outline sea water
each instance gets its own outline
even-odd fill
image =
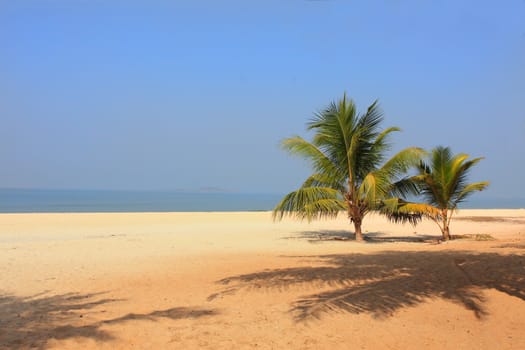
[[[278,202],[283,195],[271,194],[217,193],[194,193],[171,191],[119,191],[97,190],[55,190],[33,189],[0,189],[0,212],[7,213],[56,212],[195,212],[224,211],[264,211],[271,210]]]
[[[196,193],[173,191],[120,191],[98,190],[61,190],[27,189],[0,189],[0,213],[60,212],[192,212],[229,211],[271,211],[285,194],[216,193]],[[472,198],[469,202],[462,203],[461,208],[484,209],[512,209],[525,208],[525,199],[495,198],[481,198]]]

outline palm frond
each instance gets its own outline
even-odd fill
[[[305,180],[301,186],[301,188],[312,187],[327,187],[332,188],[343,194],[347,191],[345,184],[341,183],[338,178],[337,180],[332,176],[325,174],[314,173],[309,177]]]
[[[313,144],[305,140],[299,136],[284,139],[281,144],[283,148],[287,150],[292,154],[298,155],[310,160],[316,172],[329,176],[336,177],[345,176],[341,169],[317,147]]]
[[[434,220],[440,218],[440,210],[431,205],[423,203],[419,203],[407,202],[399,198],[390,198],[383,201],[380,210],[380,212],[393,222],[398,223],[405,223],[407,222],[415,225],[421,221],[423,217],[433,218]]]
[[[331,218],[335,218],[342,211],[347,210],[347,205],[343,200],[330,198],[332,199],[320,199],[313,202],[305,205],[305,214],[307,214],[302,217],[310,221],[314,219],[318,219],[327,217]]]
[[[459,194],[463,192],[463,190],[468,184],[467,179],[468,181],[468,176],[471,168],[484,158],[481,157],[477,158],[467,161],[464,157],[463,161],[453,165],[454,173],[453,183],[449,190],[451,193],[451,202],[455,202],[459,203],[460,199],[457,198]]]
[[[381,167],[382,171],[387,173],[391,179],[395,179],[407,173],[409,169],[416,166],[420,164],[422,157],[426,156],[426,151],[421,148],[415,147],[409,147],[399,152],[393,156]]]
[[[355,130],[359,135],[359,141],[354,153],[354,160],[355,176],[358,181],[362,180],[368,173],[378,168],[384,160],[385,156],[385,152],[389,149],[389,144],[384,142],[386,137],[391,131],[386,131],[380,130],[379,125],[384,120],[382,111],[376,101],[368,108],[366,113],[360,116]],[[381,133],[386,133],[380,138]],[[379,137],[381,141],[377,142]]]
[[[310,220],[323,217],[336,217],[340,210],[345,210],[346,206],[344,201],[337,190],[325,187],[304,187],[288,194],[277,205],[273,211],[273,216],[275,220],[280,220],[286,216],[297,217],[297,218]]]
[[[453,208],[457,207],[458,204],[462,202],[468,197],[475,192],[484,190],[485,188],[489,186],[489,182],[487,181],[481,181],[483,182],[479,182],[471,183],[463,187],[463,189],[457,194],[455,199],[453,203]]]
[[[387,196],[391,189],[391,183],[388,174],[379,170],[374,172],[370,172],[363,180],[360,185],[358,189],[358,197],[360,201],[364,201],[370,209],[375,209],[379,203],[379,201],[384,199]]]
[[[416,196],[420,194],[420,189],[417,181],[415,181],[410,177],[406,177],[392,183],[388,197],[397,197],[406,198],[412,196]]]
[[[390,149],[391,144],[387,142],[387,138],[394,132],[401,131],[401,129],[397,127],[389,127],[378,134],[378,135],[374,141],[372,147],[375,152],[379,152],[382,153]]]

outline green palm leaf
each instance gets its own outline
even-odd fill
[[[303,187],[286,195],[277,205],[273,212],[274,218],[281,219],[286,215],[303,219],[312,220],[316,218],[327,217],[336,217],[340,210],[346,209],[338,191],[334,189],[325,187]]]

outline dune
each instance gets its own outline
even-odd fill
[[[366,218],[362,229],[369,239],[365,244],[346,239],[352,226],[345,217],[311,223],[289,220],[274,223],[269,212],[201,213],[82,213],[0,214],[0,349],[221,349],[244,348],[275,349],[525,349],[525,210],[494,210],[461,210],[451,225],[452,234],[462,238],[440,244],[438,226],[426,221],[417,226],[393,224],[375,214]]]

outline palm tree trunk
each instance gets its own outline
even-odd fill
[[[364,240],[361,227],[363,217],[360,211],[358,206],[354,204],[354,202],[350,199],[350,195],[347,195],[348,212],[348,216],[354,224],[355,240],[361,242],[365,241]]]
[[[447,210],[443,210],[442,213],[442,232],[443,240],[446,241],[450,240],[451,238],[450,232],[448,219]]]
[[[360,219],[354,219],[353,222],[354,222],[355,234],[355,240],[361,242],[365,241],[364,240],[362,233],[361,225],[362,223]]]
[[[451,237],[448,225],[443,229],[442,233],[443,235],[443,240],[447,241],[451,239]]]

